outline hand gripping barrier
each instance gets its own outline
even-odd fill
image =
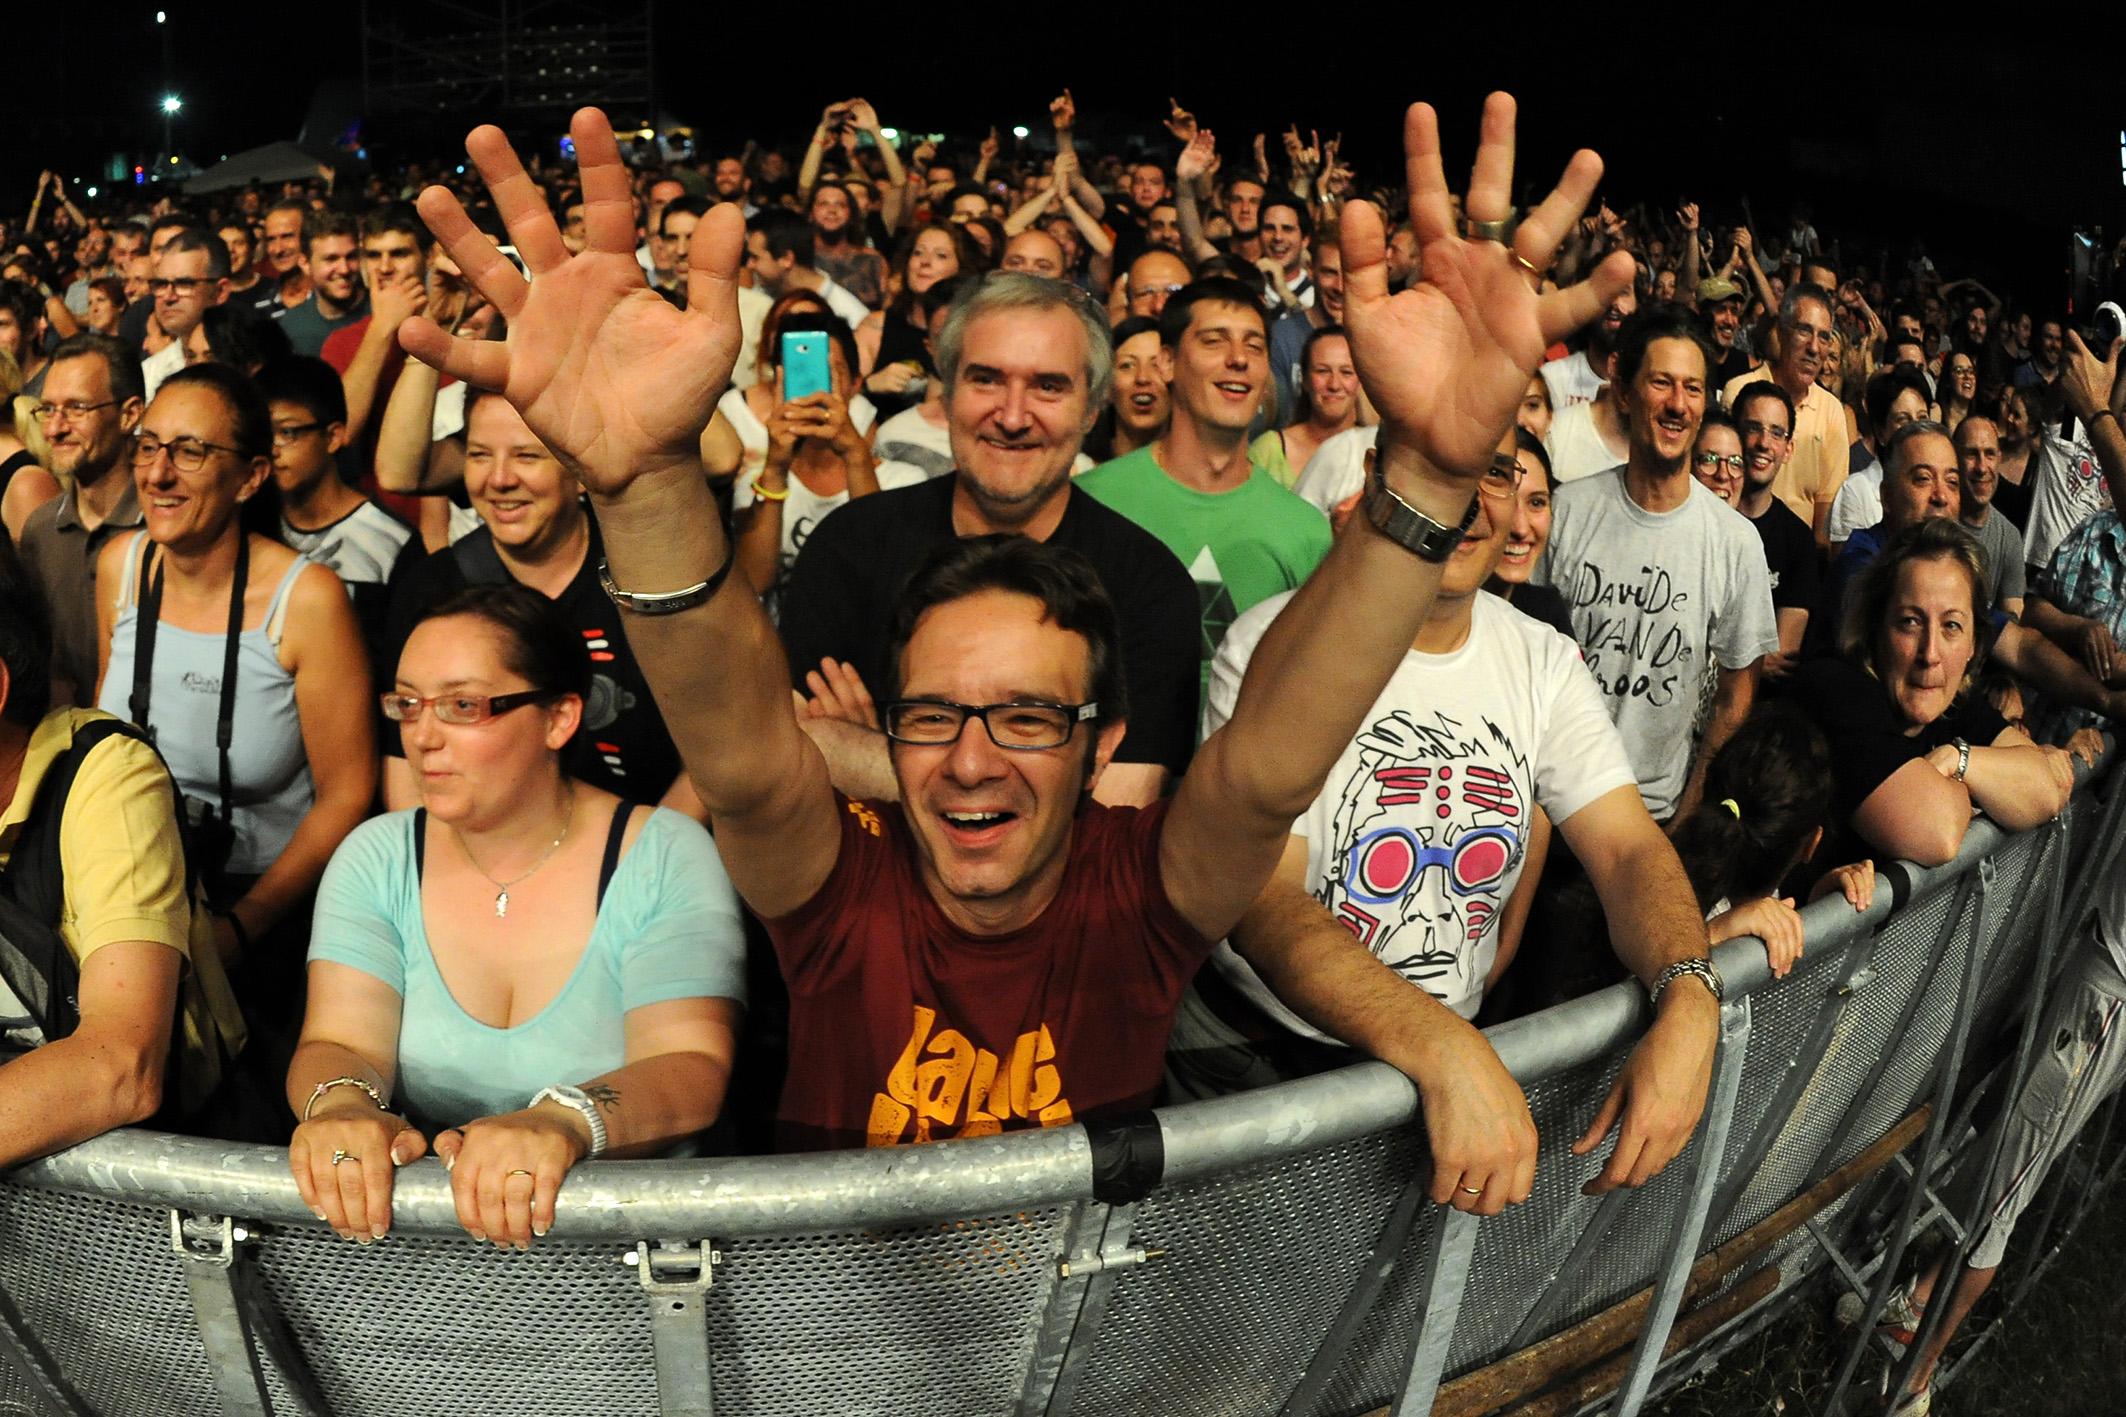
[[[1431,1204],[1415,1087],[1380,1063],[1117,1123],[866,1154],[585,1165],[568,1180],[553,1234],[519,1257],[474,1244],[458,1229],[443,1169],[426,1159],[399,1174],[393,1234],[368,1248],[337,1241],[304,1209],[281,1152],[132,1130],[98,1139],[0,1180],[0,1413],[71,1414],[678,1414],[1291,1414],[1568,1412],[1599,1404],[1625,1415],[1805,1294],[1827,1267],[1877,1311],[1917,1235],[1968,1245],[1969,1219],[1941,1197],[1998,1160],[1971,1120],[1986,1092],[2009,1093],[2026,1070],[2049,982],[2081,935],[2094,882],[2117,869],[2126,816],[2120,772],[2100,770],[2056,823],[2012,838],[1979,821],[1950,866],[1911,870],[1863,916],[1833,898],[1806,909],[1807,953],[1789,979],[1774,982],[1756,941],[1729,942],[1717,954],[1729,991],[1708,1112],[1689,1150],[1643,1191],[1581,1196],[1601,1160],[1568,1153],[1648,1018],[1641,990],[1624,984],[1489,1033],[1528,1097],[1544,1142],[1533,1197],[1484,1222]],[[1865,1338],[1823,1359],[1843,1387],[1865,1362]],[[2034,1225],[2041,1259],[2058,1216],[2057,1186]]]

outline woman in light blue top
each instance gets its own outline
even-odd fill
[[[365,1241],[387,1232],[394,1169],[432,1149],[449,1165],[460,1220],[476,1238],[523,1249],[552,1224],[556,1191],[574,1163],[600,1155],[652,1155],[709,1128],[720,1113],[743,1003],[744,951],[737,901],[706,831],[671,810],[639,808],[567,777],[558,756],[580,725],[589,667],[548,599],[514,584],[471,586],[438,605],[408,639],[383,711],[398,723],[424,807],[371,820],[348,836],[321,883],[312,937],[308,1009],[286,1092],[299,1117],[289,1164],[309,1205],[343,1237]]]

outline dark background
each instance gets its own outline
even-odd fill
[[[1595,146],[1608,160],[1612,201],[1698,199],[1709,223],[1737,218],[1745,193],[1762,230],[1780,229],[1793,198],[1810,200],[1820,232],[1900,248],[1918,235],[1949,274],[1972,271],[2043,304],[2063,299],[2070,228],[2126,232],[2121,140],[2126,111],[2126,6],[1998,11],[1963,29],[1941,8],[1849,15],[1857,6],[1698,9],[1481,5],[1462,11],[1495,27],[1445,20],[1439,8],[1290,6],[1273,12],[1138,0],[1120,6],[716,5],[661,0],[654,8],[657,119],[693,123],[705,147],[735,147],[748,136],[798,149],[824,103],[861,91],[890,126],[976,136],[991,123],[1046,132],[1046,100],[1066,84],[1075,92],[1091,147],[1117,146],[1133,133],[1152,138],[1170,93],[1217,131],[1229,162],[1241,159],[1253,134],[1294,122],[1343,133],[1364,184],[1380,179],[1396,163],[1401,106],[1422,96],[1443,110],[1452,180],[1465,165],[1483,92],[1505,86],[1522,101],[1522,175],[1548,183],[1573,145]],[[360,116],[364,23],[438,32],[469,24],[465,7],[372,0],[365,6],[250,12],[178,1],[160,28],[152,4],[50,7],[20,26],[33,62],[16,65],[9,142],[0,146],[0,210],[20,213],[41,166],[97,182],[118,152],[144,162],[161,145],[166,39],[169,87],[187,102],[175,125],[176,149],[201,162],[282,137],[328,146]],[[493,114],[468,107],[427,128],[373,120],[359,130],[376,162],[446,155],[464,128]],[[595,18],[597,5],[516,2],[542,24]],[[511,124],[526,142],[552,143],[560,123]],[[504,0],[468,0],[492,13]]]

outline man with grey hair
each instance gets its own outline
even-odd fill
[[[1787,393],[1796,408],[1787,461],[1772,489],[1775,496],[1811,527],[1818,545],[1825,547],[1832,503],[1850,467],[1844,410],[1837,397],[1816,383],[1824,359],[1831,357],[1834,338],[1833,309],[1830,295],[1822,287],[1803,282],[1790,287],[1779,305],[1776,353],[1763,368],[1735,376],[1721,389],[1721,405],[1732,410],[1736,396],[1750,383],[1768,377]]]
[[[843,684],[884,684],[892,613],[899,588],[933,548],[948,538],[1008,533],[1074,549],[1090,560],[1115,606],[1122,631],[1123,667],[1131,707],[1129,731],[1095,795],[1112,805],[1146,804],[1186,767],[1195,737],[1199,620],[1196,589],[1184,567],[1156,538],[1074,488],[1070,474],[1084,437],[1106,404],[1113,355],[1103,314],[1079,291],[1055,279],[1001,271],[970,287],[951,311],[934,343],[956,471],[921,484],[851,501],[806,538],[784,591],[779,627],[797,683],[811,682],[825,705]],[[891,799],[896,793],[884,734],[874,727],[830,716],[806,719],[842,790],[853,796]]]
[[[141,363],[147,399],[152,400],[162,381],[184,367],[186,341],[200,323],[206,310],[227,300],[230,287],[230,265],[228,249],[218,236],[201,228],[186,227],[173,232],[154,261],[150,290],[154,300],[156,322],[170,338],[169,343]]]

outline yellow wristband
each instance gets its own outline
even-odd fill
[[[786,501],[790,494],[788,487],[778,491],[772,491],[764,487],[759,478],[755,477],[750,484],[754,493],[760,499],[773,502],[781,502]]]

